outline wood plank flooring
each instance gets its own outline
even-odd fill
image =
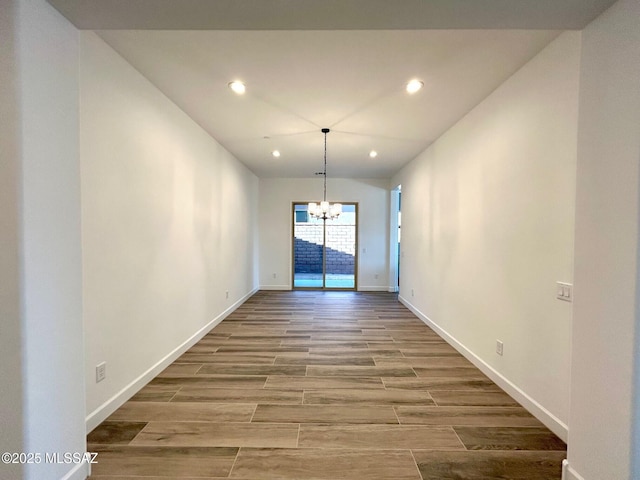
[[[341,292],[261,292],[257,293],[87,436],[89,451],[99,453],[90,478],[96,480],[217,480],[224,479],[247,480],[273,479],[288,480],[488,480],[493,479],[548,480],[561,479],[561,462],[566,456],[566,445],[397,301],[394,294]]]

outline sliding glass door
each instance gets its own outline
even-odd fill
[[[298,289],[338,289],[355,290],[357,285],[357,203],[343,203],[343,213],[336,219],[324,221],[312,218],[307,212],[307,203],[293,203],[293,288]]]

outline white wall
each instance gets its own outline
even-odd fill
[[[174,358],[220,320],[257,287],[254,265],[257,234],[257,178],[96,35],[83,31],[81,39],[81,143],[83,263],[88,429],[95,426]],[[107,378],[99,384],[95,380],[95,366],[106,361]]]
[[[579,136],[577,182],[575,294],[572,357],[571,407],[567,478],[583,478],[587,480],[640,478],[640,470],[631,473],[633,423],[638,421],[638,398],[633,400],[634,378],[637,385],[637,362],[634,376],[634,347],[638,342],[638,266],[637,259],[638,249],[640,130],[640,0],[620,0],[584,30],[581,74]],[[637,462],[638,448],[636,444],[635,457]]]
[[[440,332],[557,433],[566,439],[569,408],[571,304],[556,299],[556,281],[572,282],[576,151],[580,33],[572,32],[561,35],[398,174],[391,184],[402,184],[402,211],[401,298],[422,318],[431,322]],[[496,340],[504,341],[504,357],[495,354]]]
[[[0,452],[19,452],[25,450],[22,429],[24,412],[23,407],[24,395],[22,381],[21,336],[22,332],[20,270],[20,215],[21,151],[18,71],[17,58],[18,54],[15,33],[17,26],[17,0],[0,2],[0,206],[0,290],[0,365]],[[22,465],[0,465],[0,477],[10,480],[22,478]]]
[[[260,266],[260,289],[290,289],[292,284],[292,203],[317,201],[322,199],[322,178],[306,179],[262,178],[260,182],[259,192]],[[389,195],[388,182],[384,180],[363,180],[327,178],[328,200],[332,202],[359,202],[358,233],[359,237],[358,290],[388,291],[389,207]]]
[[[54,464],[44,462],[44,453],[85,452],[82,320],[78,131],[78,42],[76,29],[44,0],[21,0],[2,3],[2,88],[2,174],[0,178],[2,194],[2,315],[0,361],[3,365],[2,386],[2,451],[41,453],[42,463],[25,465],[23,471],[0,464],[0,478],[8,479],[58,480],[86,478],[86,465]]]

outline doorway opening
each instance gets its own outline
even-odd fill
[[[401,247],[401,185],[399,185],[391,191],[390,199],[391,203],[390,214],[390,250],[390,290],[398,293],[400,284],[400,267],[402,254]]]
[[[292,231],[293,247],[293,273],[292,284],[294,289],[353,290],[357,290],[357,265],[358,261],[357,232],[357,219],[358,207],[357,203],[342,203],[342,213],[337,219],[325,220],[313,218],[308,211],[308,203],[293,203],[293,227]]]

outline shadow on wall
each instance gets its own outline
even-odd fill
[[[294,256],[295,260],[294,271],[297,273],[307,273],[322,274],[323,270],[322,254],[323,250],[322,246],[314,243],[297,238],[294,238]],[[326,247],[326,272],[333,274],[353,274],[355,270],[355,256]]]

